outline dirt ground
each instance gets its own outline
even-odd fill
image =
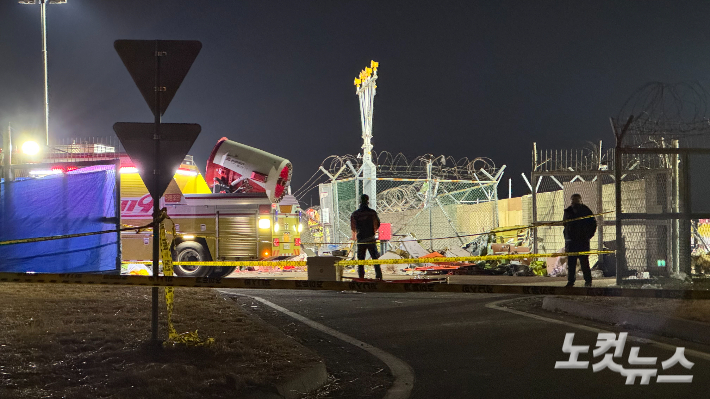
[[[0,398],[211,398],[236,397],[254,390],[270,390],[273,384],[301,369],[302,365],[319,360],[318,356],[277,330],[224,299],[213,289],[175,289],[174,324],[178,332],[197,331],[201,338],[215,338],[215,343],[208,347],[159,347],[149,344],[150,330],[151,288],[16,284],[0,283]],[[160,334],[163,339],[167,337],[163,290],[160,288]]]
[[[565,299],[570,299],[610,307],[617,307],[629,310],[633,310],[652,313],[667,316],[710,323],[710,300],[686,300],[654,298],[633,298],[601,297],[565,296]]]

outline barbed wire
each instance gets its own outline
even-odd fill
[[[650,82],[640,88],[631,95],[622,106],[614,121],[618,130],[625,126],[630,117],[633,117],[625,132],[624,146],[651,148],[666,148],[671,146],[673,140],[679,140],[680,147],[686,147],[702,145],[710,145],[710,120],[708,116],[708,91],[698,82],[686,82],[675,84],[670,84],[659,82]]]
[[[489,175],[494,176],[498,171],[493,161],[486,157],[478,157],[471,159],[467,157],[456,159],[450,156],[426,154],[410,160],[402,153],[394,155],[388,151],[377,152],[373,151],[373,161],[376,167],[377,176],[383,178],[427,179],[427,167],[430,162],[432,166],[432,179],[453,180],[490,180]],[[348,154],[349,155],[332,155],[324,159],[321,165],[330,174],[335,175],[339,172],[338,179],[340,180],[354,177],[353,170],[347,165],[349,161],[353,169],[358,171],[362,165],[362,159],[357,156]],[[394,207],[412,208],[411,202],[417,200],[411,195],[417,190],[416,186],[421,184],[414,183],[407,187],[398,187],[379,194],[378,199],[383,195],[383,200],[392,203]],[[300,202],[305,204],[305,197],[320,184],[330,180],[326,174],[318,172],[293,193]]]
[[[466,157],[457,160],[451,156],[427,154],[413,158],[410,162],[404,154],[400,153],[395,155],[386,151],[378,152],[373,151],[373,160],[375,164],[378,177],[394,178],[422,179],[427,178],[427,166],[431,161],[432,167],[432,176],[437,179],[466,180],[475,180],[477,175],[481,180],[489,180],[480,170],[484,170],[491,175],[496,172],[495,164],[490,158],[480,157],[470,159]],[[322,166],[330,173],[334,175],[344,166],[346,167],[341,174],[342,178],[355,177],[351,169],[346,166],[348,160],[356,171],[362,166],[362,159],[352,155],[331,155],[323,161]]]
[[[416,183],[390,188],[385,190],[377,194],[377,201],[384,213],[392,213],[401,212],[412,209],[418,209],[424,207],[424,197],[418,195],[422,190],[424,182],[414,182]]]

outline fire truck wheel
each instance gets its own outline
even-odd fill
[[[176,255],[174,260],[177,262],[187,262],[206,261],[208,257],[205,249],[199,244],[195,242],[183,242],[176,247],[175,250]],[[209,267],[201,266],[186,266],[174,265],[174,271],[177,276],[186,277],[204,277],[210,272]]]
[[[209,273],[208,277],[215,278],[221,278],[229,275],[237,268],[235,267],[211,267],[212,271]]]

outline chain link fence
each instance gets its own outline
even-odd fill
[[[319,169],[294,195],[302,201],[314,190],[318,188],[319,206],[310,208],[307,212],[318,214],[317,223],[313,218],[309,218],[313,223],[312,231],[316,231],[316,222],[322,229],[322,236],[304,236],[304,244],[312,243],[314,249],[334,250],[351,242],[350,216],[359,206],[360,195],[364,193],[365,186],[369,187],[374,174],[375,198],[371,198],[370,203],[378,212],[381,222],[391,224],[392,240],[396,241],[410,235],[416,238],[424,248],[439,251],[466,245],[473,240],[472,234],[486,233],[498,226],[497,187],[505,167],[497,168],[491,160],[484,157],[455,159],[450,157],[427,154],[408,160],[404,155],[372,151],[374,169],[367,173],[362,157],[350,155],[334,155],[326,158]]]
[[[497,226],[497,182],[483,182],[456,180],[376,178],[377,197],[376,201],[378,214],[382,223],[391,223],[394,241],[410,234],[418,239],[424,248],[441,252],[454,247],[460,247],[471,241],[471,235],[488,232]],[[331,204],[326,197],[331,196],[335,199],[330,207],[334,211],[326,218],[322,218],[326,233],[323,235],[333,242],[346,243],[351,239],[350,216],[359,206],[359,197],[362,192],[362,181],[351,178],[321,185],[321,203]]]
[[[618,250],[615,255],[590,256],[590,264],[603,271],[605,276],[617,276],[621,278],[649,278],[655,276],[667,276],[678,268],[679,250],[677,240],[682,224],[677,221],[648,218],[626,219],[621,229],[621,239],[617,242],[616,231],[616,187],[613,169],[614,161],[614,149],[601,150],[601,142],[599,146],[572,150],[555,150],[535,151],[532,178],[534,193],[526,203],[532,211],[531,223],[545,223],[562,220],[564,208],[571,204],[571,194],[581,194],[583,202],[597,215],[598,230],[590,244],[591,250]],[[624,213],[651,215],[671,212],[673,205],[673,169],[654,154],[637,154],[622,158],[623,172],[621,176],[621,205]],[[563,226],[544,226],[536,228],[533,236],[535,249],[544,252],[556,252],[564,250]],[[617,271],[617,258],[622,260]]]
[[[710,127],[708,115],[708,92],[698,83],[667,84],[656,82],[645,85],[636,91],[622,107],[618,115],[610,121],[617,140],[615,170],[619,178],[616,184],[621,193],[621,209],[617,219],[617,230],[622,232],[620,260],[631,268],[640,257],[636,252],[645,249],[645,261],[650,275],[672,275],[682,278],[703,275],[703,264],[708,257],[708,248],[697,228],[698,220],[710,218],[710,209],[707,199],[710,194],[710,181],[707,177],[707,171],[710,167]],[[635,235],[645,235],[646,248],[637,248],[631,242]],[[634,197],[629,201],[623,201],[627,197]]]
[[[533,175],[533,180],[537,191],[529,202],[533,208],[533,223],[550,223],[562,220],[565,208],[571,205],[571,194],[580,194],[584,204],[588,206],[594,214],[600,214],[612,210],[605,206],[603,199],[610,184],[603,184],[608,175],[589,172],[578,174],[560,171],[556,173],[548,172]],[[564,225],[555,225],[553,226],[541,226],[535,229],[533,236],[533,251],[550,253],[565,252]],[[605,248],[604,242],[614,238],[610,237],[611,229],[606,222],[610,215],[601,215],[596,217],[598,226],[595,237],[589,242],[591,251],[601,250]],[[591,255],[589,264],[593,265],[603,260],[596,255]]]

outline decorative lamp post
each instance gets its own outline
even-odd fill
[[[372,209],[376,209],[376,167],[372,161],[372,123],[374,103],[374,97],[376,94],[376,88],[377,72],[379,63],[371,60],[371,65],[360,72],[359,78],[355,78],[354,85],[357,87],[356,92],[359,98],[361,115],[361,122],[363,143],[362,147],[363,151],[362,179],[363,181],[363,194],[367,194],[370,198],[369,205]]]

